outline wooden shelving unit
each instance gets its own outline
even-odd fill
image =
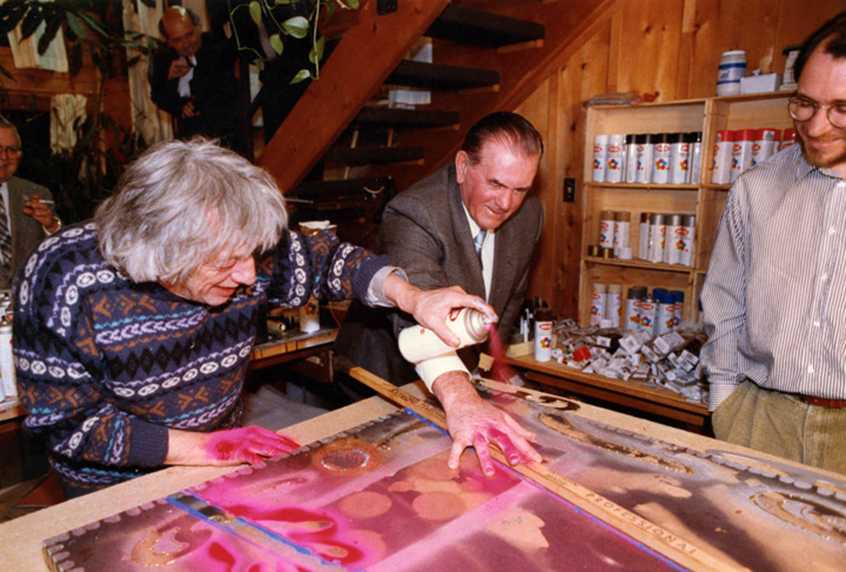
[[[684,320],[697,321],[699,317],[698,302],[716,236],[718,224],[730,185],[711,184],[711,173],[716,135],[719,130],[755,129],[769,127],[783,130],[793,125],[787,111],[788,92],[723,97],[631,106],[593,106],[588,109],[585,136],[585,192],[582,197],[583,229],[580,270],[579,319],[582,324],[589,323],[592,282],[619,283],[623,284],[623,299],[630,286],[662,287],[685,292]],[[592,182],[593,146],[594,137],[598,134],[684,132],[702,131],[703,135],[699,180],[694,184],[672,185]],[[640,213],[696,214],[695,252],[693,266],[651,263],[637,258]],[[587,256],[587,247],[599,243],[599,215],[604,210],[631,212],[630,244],[636,257],[631,260],[611,259]]]

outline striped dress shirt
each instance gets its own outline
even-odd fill
[[[727,197],[701,298],[708,341],[702,351],[702,361],[710,380],[709,409],[713,411],[746,377],[765,389],[828,398],[846,398],[846,181],[832,172],[813,167],[805,161],[797,144],[740,176]]]

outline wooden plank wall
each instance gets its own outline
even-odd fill
[[[783,73],[786,58],[781,52],[785,46],[799,43],[824,22],[845,8],[843,0],[618,0],[609,6],[556,61],[551,74],[515,111],[524,115],[536,125],[544,138],[546,151],[539,173],[538,192],[545,206],[546,220],[542,241],[532,273],[529,293],[549,301],[561,316],[576,317],[578,306],[578,282],[582,216],[579,210],[579,193],[583,192],[584,120],[583,102],[595,94],[611,92],[657,93],[660,102],[714,96],[718,65],[722,52],[738,49],[746,50],[749,71],[760,67]],[[563,181],[565,177],[577,178],[577,202],[563,203]]]

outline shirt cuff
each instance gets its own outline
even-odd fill
[[[45,237],[48,237],[56,233],[63,228],[63,224],[61,220],[57,217],[56,216],[56,220],[58,224],[58,225],[55,231],[51,232],[47,230],[47,228],[42,225],[42,227]]]
[[[169,436],[167,427],[151,423],[135,418],[130,421],[129,446],[129,453],[127,461],[128,466],[155,467],[163,465],[167,455],[169,443]]]
[[[388,276],[393,273],[397,273],[398,277],[407,282],[408,280],[406,273],[401,268],[394,266],[384,266],[375,273],[368,286],[366,302],[368,306],[389,307],[395,306],[384,296],[383,289],[384,283]]]
[[[415,371],[431,393],[434,381],[442,374],[452,371],[460,371],[466,373],[470,378],[470,373],[455,351],[449,353],[428,359],[422,361],[415,366]]]
[[[718,408],[720,404],[728,398],[739,385],[736,383],[717,383],[711,382],[709,385],[709,396],[708,411],[713,412]]]

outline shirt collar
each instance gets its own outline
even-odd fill
[[[801,147],[798,143],[793,146],[796,147],[796,168],[795,173],[797,182],[798,181],[803,179],[814,171],[818,171],[822,174],[826,176],[840,180],[845,179],[832,169],[822,168],[816,167],[807,162],[801,150]]]

